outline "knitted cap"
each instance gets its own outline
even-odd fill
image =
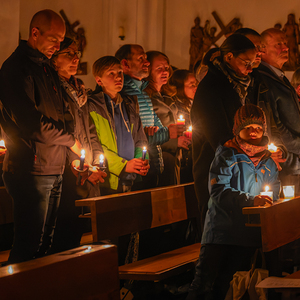
[[[264,133],[266,130],[266,122],[265,115],[262,109],[255,105],[251,104],[246,104],[238,109],[236,113],[234,118],[234,122],[233,131],[234,135],[239,135],[240,131],[247,126],[251,124],[257,124],[261,126],[262,126]]]

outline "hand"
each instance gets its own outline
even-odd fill
[[[95,185],[99,182],[104,183],[104,178],[107,177],[107,174],[96,167],[94,166],[91,168],[90,169],[91,173],[89,177],[86,179],[90,182],[94,185]]]
[[[135,158],[127,162],[125,169],[125,172],[130,173],[134,173],[139,174],[143,176],[147,175],[148,169],[149,171],[150,165],[148,164],[148,160],[144,160]]]
[[[75,140],[75,144],[70,148],[72,152],[73,152],[79,156],[79,157],[81,156],[81,152],[82,146],[80,142],[76,139]]]
[[[276,164],[279,171],[283,170],[282,169],[279,163],[282,163],[286,161],[285,157],[284,159],[283,156],[283,152],[279,147],[276,152],[272,152],[271,154],[271,158],[273,159]]]
[[[89,164],[87,164],[85,163],[83,167],[83,171],[80,172],[81,176],[81,183],[79,184],[83,185],[85,181],[88,177]],[[79,172],[80,160],[74,160],[73,162],[72,160],[71,167],[72,172],[78,179]]]
[[[153,136],[157,131],[159,129],[158,126],[148,126],[144,127],[145,134],[148,136]]]
[[[187,150],[189,150],[188,146],[191,144],[191,140],[190,139],[185,137],[186,136],[182,136],[178,137],[178,148],[183,148]]]
[[[268,196],[264,195],[257,195],[256,197],[255,195],[254,202],[254,206],[271,206],[273,204],[273,200]]]
[[[178,136],[182,136],[184,131],[185,131],[185,125],[172,124],[168,126],[170,139],[177,138]]]

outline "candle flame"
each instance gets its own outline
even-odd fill
[[[276,152],[277,151],[277,147],[273,144],[275,143],[270,143],[268,146],[268,150],[272,152]]]
[[[265,192],[267,192],[271,189],[270,188],[267,184],[267,186],[265,186]]]
[[[192,126],[189,126],[188,131],[192,131]]]
[[[4,140],[0,140],[0,147],[1,147],[5,148],[5,144]]]
[[[7,271],[9,274],[13,274],[13,268],[10,264],[10,267],[9,265]]]
[[[144,145],[143,150],[144,151],[148,150],[147,149]]]
[[[103,162],[104,160],[104,155],[102,154],[100,154],[100,162]]]
[[[180,115],[179,118],[181,120],[183,120],[183,115]]]
[[[85,150],[83,148],[81,151],[81,158],[85,158]]]

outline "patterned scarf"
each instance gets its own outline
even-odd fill
[[[221,62],[219,57],[217,57],[213,60],[213,64],[226,76],[229,81],[229,82],[233,84],[233,89],[236,91],[240,98],[241,104],[244,105],[245,103],[245,99],[247,95],[247,89],[250,84],[251,80],[250,76],[248,74],[246,77],[242,77],[238,76],[234,70],[227,63]]]
[[[87,102],[87,92],[85,88],[84,84],[81,80],[76,78],[73,76],[71,76],[68,82],[64,79],[60,77],[62,85],[66,91],[70,96],[72,98],[76,101],[80,108],[81,107]]]
[[[253,145],[248,143],[244,140],[242,139],[238,136],[237,136],[231,140],[227,141],[224,145],[224,146],[233,148],[237,149],[239,153],[243,153],[246,154],[253,163],[255,167],[256,167],[263,158],[266,158],[270,156],[270,152],[266,149],[268,149],[268,139],[265,135],[263,138],[260,144],[261,145]]]

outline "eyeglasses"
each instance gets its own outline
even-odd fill
[[[252,65],[253,66],[255,62],[253,62],[247,61],[241,58],[242,57],[236,57],[245,62],[245,66],[246,68],[250,68],[251,67],[252,69]]]
[[[73,59],[75,56],[76,55],[79,60],[81,56],[81,51],[69,51],[67,52],[62,52],[58,53],[58,55],[62,54],[67,56],[69,59]]]

